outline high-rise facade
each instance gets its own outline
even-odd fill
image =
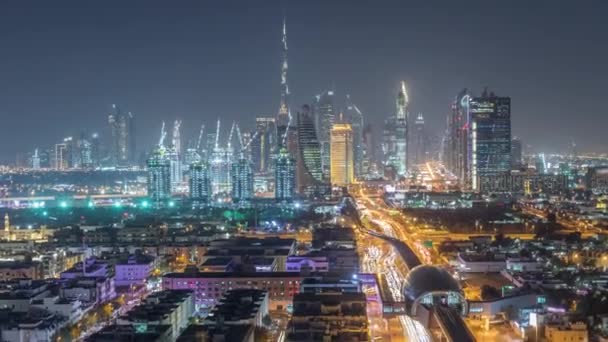
[[[64,143],[60,143],[55,145],[53,161],[53,168],[57,170],[64,170],[68,168],[67,155],[68,150],[67,145],[65,142]]]
[[[407,157],[408,144],[409,98],[406,89],[405,81],[402,81],[400,87],[396,100],[396,112],[385,121],[385,126],[383,132],[383,145],[384,163],[385,167],[392,169],[397,177],[401,177],[405,176],[407,169],[408,155]]]
[[[271,171],[272,165],[272,157],[275,153],[275,149],[277,146],[277,137],[276,120],[272,117],[256,117],[256,131],[257,135],[255,139],[252,140],[250,145],[254,172],[259,173],[266,173]]]
[[[169,199],[171,195],[170,163],[170,162],[165,153],[165,149],[163,146],[159,146],[151,155],[147,161],[147,183],[148,197],[156,207],[161,207],[165,205],[165,201]]]
[[[333,91],[329,90],[315,96],[313,104],[318,139],[321,147],[322,168],[324,177],[329,178],[330,166],[330,135],[331,129],[335,121],[335,100]]]
[[[133,114],[131,112],[125,113],[121,111],[119,107],[114,104],[113,103],[111,112],[109,115],[109,122],[111,130],[112,143],[111,146],[111,158],[114,166],[130,166],[135,160],[136,153],[135,136],[135,122]]]
[[[282,148],[279,153],[276,159],[275,170],[275,199],[278,201],[290,201],[294,199],[296,183],[296,161],[287,150],[286,148]]]
[[[317,138],[314,119],[309,106],[303,106],[302,112],[298,112],[297,117],[298,146],[297,163],[297,186],[300,193],[312,194],[318,192],[324,181],[322,169],[321,154],[320,144]]]
[[[514,137],[511,142],[511,158],[512,168],[514,169],[518,169],[522,168],[523,164],[522,153],[522,142],[519,138],[515,137]]]
[[[418,114],[414,122],[413,128],[410,135],[410,152],[409,150],[410,160],[409,165],[418,165],[426,162],[427,148],[428,140],[425,131],[425,122],[422,113],[418,113]]]
[[[250,161],[245,158],[240,158],[232,164],[232,199],[233,203],[247,203],[252,199],[254,194],[253,173]]]
[[[354,172],[355,178],[362,178],[364,171],[364,161],[365,155],[363,138],[364,122],[363,114],[360,110],[351,100],[350,95],[346,95],[346,109],[345,113],[351,125],[353,133],[353,152]]]
[[[331,184],[333,185],[344,186],[352,183],[354,179],[353,143],[353,133],[350,124],[342,123],[337,123],[332,126],[330,137],[331,148],[330,163],[330,168]]]
[[[451,111],[447,118],[447,126],[443,144],[443,164],[459,179],[459,184],[462,189],[470,189],[472,186],[471,166],[472,168],[472,133],[471,135],[472,118],[470,108],[471,95],[467,89],[463,89],[455,98],[451,106]]]
[[[205,162],[198,161],[191,163],[189,168],[190,172],[189,185],[189,191],[191,203],[193,208],[200,208],[208,205],[211,199],[211,186],[209,170],[209,165]]]
[[[471,99],[470,104],[470,108],[472,120],[472,131],[471,135],[472,147],[472,165],[471,169],[472,183],[473,190],[484,191],[479,186],[479,177],[490,176],[511,171],[511,99],[508,97],[499,97],[485,90],[481,96]]]
[[[281,80],[281,92],[279,108],[276,122],[277,132],[277,151],[284,147],[293,155],[295,155],[297,147],[297,134],[293,126],[295,123],[293,122],[289,104],[289,95],[290,95],[287,76],[288,72],[288,53],[287,40],[286,23],[283,19],[282,36],[282,46]]]

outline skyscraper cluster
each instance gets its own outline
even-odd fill
[[[473,96],[466,88],[457,95],[453,103],[451,112],[448,116],[446,134],[444,141],[443,161],[447,168],[456,175],[462,189],[480,190],[480,178],[497,175],[512,170],[511,107],[511,101],[509,97],[499,97],[486,89],[478,98]]]

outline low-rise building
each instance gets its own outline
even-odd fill
[[[263,290],[249,289],[237,289],[227,291],[225,295],[221,298],[219,302],[211,311],[205,319],[204,324],[219,325],[217,324],[236,325],[253,325],[257,327],[263,326],[263,319],[268,313],[268,292]]]
[[[293,256],[288,256],[286,263],[286,271],[289,272],[327,272],[329,268],[329,263],[326,256],[322,255],[318,255],[316,254]]]
[[[573,324],[561,325],[563,324],[555,325],[549,324],[545,326],[545,337],[548,342],[570,342],[574,341],[581,342],[588,342],[588,330],[586,324],[582,322],[578,322]]]
[[[142,324],[140,325],[113,325],[107,326],[87,338],[85,342],[118,342],[122,341],[137,342],[172,342],[176,340],[173,337],[172,326],[168,324],[164,325],[148,325]]]
[[[118,261],[115,265],[115,286],[119,287],[122,286],[143,285],[156,267],[156,258],[147,255],[139,254],[129,255],[127,259]]]
[[[60,290],[60,296],[65,299],[72,300],[79,300],[87,305],[90,304],[95,305],[104,303],[116,297],[114,281],[114,277],[81,277],[69,279],[64,281]]]
[[[292,301],[293,295],[299,292],[300,284],[303,278],[299,273],[291,272],[201,272],[195,267],[190,267],[183,272],[177,273],[169,273],[164,275],[162,282],[163,289],[186,289],[195,291],[195,299],[198,306],[204,310],[212,307],[217,304],[227,291],[233,289],[260,289],[268,292],[269,300],[269,305],[272,309],[283,310],[290,306]]]
[[[6,261],[7,262],[0,262],[0,281],[7,281],[15,279],[22,279],[26,278],[36,280],[43,279],[43,273],[44,275],[42,264],[38,262]]]
[[[143,303],[135,307],[130,311],[117,319],[117,325],[131,325],[135,327],[156,325],[161,326],[169,325],[171,328],[171,340],[175,341],[182,332],[189,324],[189,319],[193,316],[195,309],[194,295],[192,291],[174,290],[166,290],[152,294],[145,299]]]
[[[364,293],[339,293],[335,292],[318,294],[312,293],[300,293],[294,296],[292,317],[288,327],[287,341],[322,341],[327,340],[350,341],[369,341],[368,322],[366,311],[366,298]]]

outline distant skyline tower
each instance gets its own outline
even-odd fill
[[[147,190],[148,197],[153,203],[155,207],[160,207],[165,206],[165,201],[170,198],[171,194],[170,162],[165,153],[166,149],[164,145],[164,141],[166,136],[164,121],[162,125],[160,139],[158,145],[146,162],[147,166]]]
[[[278,201],[292,201],[295,195],[296,177],[296,161],[289,153],[286,148],[282,148],[277,156],[275,168],[275,199]]]
[[[181,124],[181,120],[175,120],[172,133],[172,137],[171,146],[166,152],[168,160],[169,158],[170,165],[171,193],[177,193],[182,185],[183,179],[183,171],[181,153],[181,137],[180,132]]]
[[[363,114],[356,105],[352,103],[350,95],[346,94],[346,114],[353,130],[353,150],[354,172],[355,178],[361,178],[364,172],[363,167],[363,161],[365,156],[363,139],[364,121]]]
[[[281,52],[281,90],[280,101],[276,124],[277,128],[277,150],[283,147],[286,147],[290,153],[295,154],[295,150],[297,147],[295,127],[293,127],[292,117],[289,102],[289,95],[290,95],[287,76],[288,72],[288,48],[287,43],[286,20],[287,19],[283,18]]]
[[[109,122],[111,130],[111,136],[112,140],[111,149],[111,157],[113,166],[127,166],[132,165],[136,157],[135,132],[135,120],[133,115],[131,112],[123,113],[117,105],[113,104],[111,113],[109,115]]]
[[[410,148],[411,156],[411,161],[410,165],[418,165],[426,162],[427,148],[428,141],[425,130],[425,122],[422,113],[418,113],[418,114],[414,122],[414,126],[411,132],[410,136],[411,150]]]
[[[232,164],[232,203],[244,203],[248,202],[252,199],[254,194],[253,173],[250,161],[242,156]]]
[[[407,171],[408,156],[407,155],[408,144],[409,99],[406,88],[405,81],[402,81],[396,99],[396,109],[395,114],[390,116],[385,120],[385,124],[383,132],[383,140],[382,147],[384,158],[383,162],[385,166],[385,172],[390,169],[391,177],[398,178],[404,176]]]
[[[190,165],[189,192],[191,203],[193,208],[198,208],[205,207],[211,201],[211,186],[209,170],[209,166],[206,162],[196,161]]]
[[[498,97],[492,92],[488,93],[487,88],[483,93],[481,97],[473,98],[470,103],[472,119],[472,187],[474,190],[483,191],[480,187],[480,177],[489,176],[500,174],[511,170],[511,99],[508,97]]]
[[[39,170],[40,168],[40,158],[38,150],[38,148],[36,148],[32,157],[32,169],[35,170]]]
[[[298,148],[297,161],[297,182],[298,192],[311,194],[317,192],[324,179],[322,170],[320,145],[317,139],[313,116],[308,105],[305,105],[297,115]]]
[[[257,137],[250,143],[254,172],[259,173],[263,173],[270,172],[272,168],[272,157],[275,153],[275,149],[277,144],[277,140],[276,119],[272,117],[256,117],[256,127]]]
[[[335,121],[335,102],[333,90],[329,90],[315,96],[313,104],[317,133],[317,137],[321,147],[321,155],[323,175],[327,179],[329,179],[330,167],[330,132]]]
[[[353,150],[353,133],[350,124],[344,123],[335,123],[332,128],[330,137],[331,141],[331,155],[330,160],[331,166],[330,170],[331,182],[332,185],[344,186],[353,183],[354,175]]]
[[[62,170],[67,169],[67,163],[66,159],[67,149],[67,145],[64,141],[64,143],[59,143],[55,145],[53,161],[53,168],[56,170]]]
[[[447,118],[447,126],[443,143],[442,160],[447,169],[451,171],[458,179],[461,189],[471,189],[472,185],[472,156],[473,152],[472,147],[472,117],[470,104],[472,96],[468,89],[465,88],[456,96],[451,106],[451,111]]]
[[[523,166],[523,162],[522,155],[523,154],[522,141],[518,137],[514,137],[511,142],[511,156],[512,168],[515,169],[519,169]]]

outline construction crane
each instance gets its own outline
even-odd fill
[[[164,142],[166,135],[165,127],[165,123],[163,120],[161,128],[161,133],[158,145],[160,147],[164,147]]]
[[[202,124],[201,127],[199,134],[198,141],[197,140],[196,150],[199,151],[200,151],[200,147],[203,136],[203,134],[205,126],[206,125]]]
[[[219,147],[219,143],[220,125],[220,119],[218,119],[217,123],[215,139],[215,149],[217,150]]]
[[[181,120],[175,120],[174,122],[173,133],[172,146],[178,154],[181,153],[181,139],[180,134]]]
[[[228,142],[227,145],[229,151],[231,147],[231,142],[233,134],[236,125],[236,121],[235,123],[234,121],[231,127],[228,139]]]

